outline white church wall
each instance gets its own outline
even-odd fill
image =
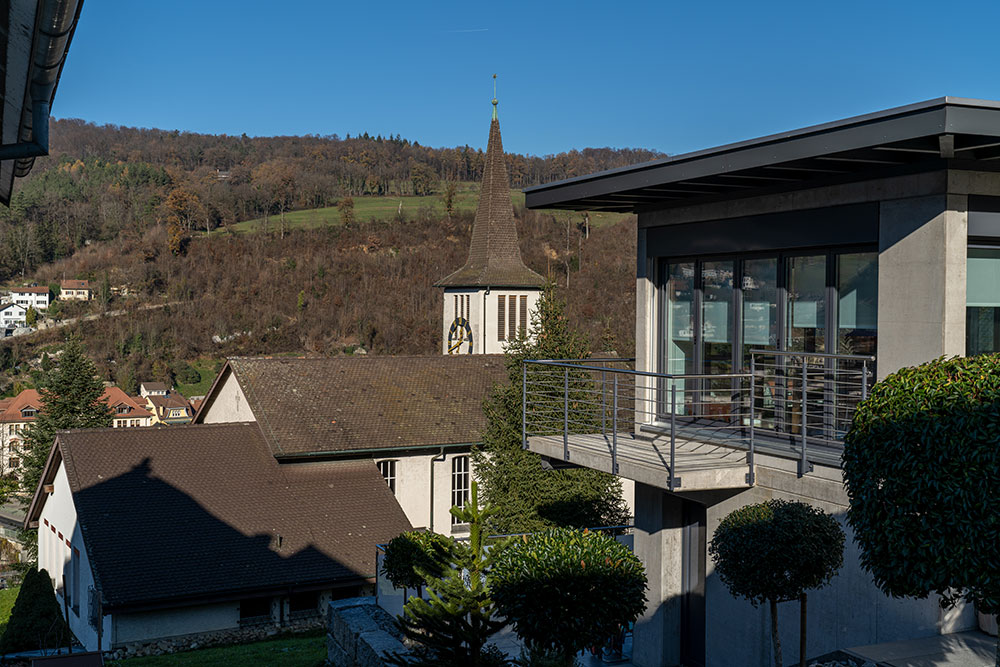
[[[414,455],[390,456],[375,459],[377,463],[388,460],[395,461],[395,496],[411,524],[416,528],[425,528],[446,535],[462,535],[462,529],[453,529],[450,512],[452,501],[454,460],[459,457],[469,457],[468,451],[442,454],[438,452]],[[470,458],[469,462],[470,480],[474,479]]]
[[[227,374],[217,392],[215,399],[207,408],[201,418],[202,423],[254,422],[256,420],[233,372],[227,370]]]
[[[464,289],[446,289],[444,293],[442,332],[442,350],[444,354],[454,353],[467,354],[470,350],[465,342],[451,353],[450,348],[455,345],[454,340],[449,344],[449,335],[457,317],[463,316],[468,320],[472,335],[472,354],[502,354],[510,336],[510,300],[515,298],[515,331],[520,331],[522,318],[526,320],[524,326],[530,332],[531,317],[535,310],[541,292],[537,289],[508,289],[502,288],[482,289],[466,288]],[[499,335],[499,325],[498,308],[500,295],[504,297],[505,310],[503,320],[505,330],[502,340]],[[526,314],[521,311],[520,300],[522,296],[526,298]]]

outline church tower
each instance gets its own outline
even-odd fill
[[[465,266],[434,284],[444,289],[443,354],[501,354],[506,342],[527,331],[532,313],[545,282],[544,278],[528,268],[521,259],[497,112],[497,98],[493,96],[493,109],[479,202],[474,220],[469,256]]]

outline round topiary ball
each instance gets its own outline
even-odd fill
[[[844,443],[843,472],[850,505],[847,517],[861,551],[861,562],[881,590],[893,596],[923,597],[938,592],[947,604],[963,597],[975,601],[985,613],[1000,612],[1000,564],[995,553],[1000,540],[1000,403],[1000,355],[983,355],[965,358],[938,359],[916,367],[900,369],[875,385],[868,399],[859,405]]]
[[[600,644],[616,635],[621,626],[635,621],[645,608],[646,574],[638,558],[613,538],[592,532],[558,528],[516,538],[498,549],[488,581],[497,612],[508,618],[518,636],[534,649],[570,656],[587,647]]]
[[[835,518],[820,509],[802,502],[773,499],[763,503],[744,506],[726,515],[716,530],[708,550],[716,565],[716,572],[734,597],[744,597],[755,606],[770,600],[777,602],[796,599],[803,591],[825,586],[842,565],[845,536]]]

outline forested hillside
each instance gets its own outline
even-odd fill
[[[473,214],[465,199],[447,215],[444,206],[422,206],[409,214],[393,207],[385,219],[326,217],[307,230],[275,224],[267,232],[237,233],[237,222],[303,209],[333,205],[345,198],[416,195],[445,200],[449,182],[465,184],[460,196],[473,197],[467,186],[479,178],[484,153],[469,148],[433,149],[396,137],[232,137],[96,126],[71,119],[52,123],[52,156],[38,161],[31,176],[20,183],[10,209],[0,209],[0,281],[56,283],[63,278],[89,278],[101,285],[102,303],[89,305],[91,311],[126,309],[127,313],[7,341],[0,345],[0,370],[7,371],[9,389],[17,365],[71,333],[79,334],[107,377],[129,388],[137,378],[166,379],[192,361],[241,354],[346,354],[361,349],[374,354],[435,354],[440,351],[441,293],[432,283],[466,261]],[[600,348],[614,348],[623,355],[632,353],[635,219],[616,217],[587,233],[582,215],[556,217],[517,208],[521,248],[527,265],[564,287],[571,319]],[[514,188],[660,157],[646,150],[589,149],[546,158],[507,155]],[[65,306],[63,318],[83,314],[83,305]],[[145,305],[170,303],[159,310],[138,310]]]
[[[6,339],[13,354],[0,357],[0,366],[9,367],[73,333],[79,334],[107,377],[127,387],[135,378],[171,379],[165,375],[199,358],[219,359],[230,355],[291,354],[351,354],[360,347],[373,354],[438,354],[441,348],[442,292],[433,282],[465,263],[473,215],[464,212],[450,222],[431,218],[292,231],[281,238],[275,234],[216,234],[194,238],[183,255],[168,252],[162,226],[140,236],[125,232],[113,243],[92,244],[72,257],[43,267],[36,275],[39,282],[56,282],[62,275],[83,276],[132,290],[129,299],[113,297],[107,308],[130,308],[129,314],[100,319],[34,335],[30,340]],[[519,210],[519,234],[525,263],[562,286],[572,324],[589,336],[595,349],[612,349],[629,356],[633,346],[635,219],[593,230],[588,240],[576,226],[568,229],[545,214]],[[144,304],[167,302],[173,305],[159,310],[137,310]]]
[[[51,122],[51,156],[38,160],[32,174],[18,184],[10,209],[0,208],[0,281],[29,275],[44,263],[69,256],[84,243],[113,240],[124,231],[142,234],[159,224],[172,223],[176,244],[193,231],[218,229],[245,220],[275,215],[277,231],[284,233],[284,211],[332,206],[344,197],[444,193],[450,182],[477,182],[481,175],[484,152],[467,146],[455,148],[429,148],[399,137],[238,137],[95,125],[72,119]],[[647,150],[598,148],[541,157],[507,154],[508,168],[515,188],[654,159],[661,155]]]

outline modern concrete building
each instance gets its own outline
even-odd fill
[[[635,364],[528,364],[524,382],[539,395],[564,395],[565,414],[553,421],[550,406],[529,400],[525,406],[525,446],[560,462],[611,471],[636,481],[636,552],[648,568],[650,604],[635,628],[633,662],[637,665],[772,665],[768,613],[731,597],[716,575],[705,548],[723,516],[741,506],[774,498],[801,499],[844,519],[847,503],[840,466],[841,442],[855,408],[873,382],[898,369],[942,356],[1000,351],[1000,102],[945,98],[527,189],[527,207],[634,212],[638,215]],[[971,609],[942,610],[936,600],[891,599],[880,593],[862,567],[849,531],[844,567],[828,588],[810,594],[808,657],[850,646],[960,631],[976,625]],[[798,661],[798,609],[795,603],[779,605],[785,661]],[[574,392],[600,387],[589,400]]]
[[[463,267],[439,281],[436,286],[444,288],[443,323],[443,354],[501,354],[508,341],[528,333],[530,318],[545,281],[541,276],[527,267],[521,258],[496,108],[498,102],[494,99],[493,117],[491,123],[478,208],[475,216],[468,260]]]

